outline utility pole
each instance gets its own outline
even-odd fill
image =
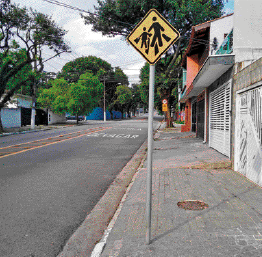
[[[36,79],[34,76],[33,80],[32,97],[32,103],[31,120],[31,129],[35,129],[35,118],[36,112],[35,108],[36,102]],[[37,55],[37,45],[35,45],[34,48],[34,70],[36,74],[37,71],[37,63],[36,59]]]
[[[106,122],[106,107],[105,94],[105,76],[104,78],[104,122]]]

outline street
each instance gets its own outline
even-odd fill
[[[0,149],[5,148],[2,152],[8,150],[8,154],[0,157],[1,172],[0,187],[0,221],[1,225],[0,240],[0,256],[4,257],[19,256],[23,257],[28,256],[56,256],[61,250],[63,246],[93,208],[117,175],[147,138],[147,118],[142,118],[129,120],[117,121],[95,124],[89,124],[80,126],[33,133],[14,135],[1,138]],[[61,136],[78,131],[79,135],[69,138],[65,138]],[[17,150],[22,143],[26,143],[30,147],[20,146],[21,150]],[[53,139],[58,137],[62,138],[58,141]],[[47,143],[47,138],[51,139],[51,143]],[[42,141],[46,145],[39,145]],[[17,147],[8,147],[15,144]],[[11,149],[15,149],[10,155]]]

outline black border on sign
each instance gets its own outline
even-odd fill
[[[140,54],[144,57],[149,64],[155,64],[161,57],[171,46],[173,44],[177,41],[180,36],[180,33],[164,18],[156,9],[152,9],[148,11],[148,12],[145,16],[135,27],[129,35],[128,34],[127,40]],[[152,11],[156,12],[160,19],[161,18],[176,34],[177,32],[178,37],[173,40],[159,56],[155,61],[151,62],[150,62],[144,54],[138,50],[138,49],[129,39],[129,38],[135,31],[140,25],[147,17]]]

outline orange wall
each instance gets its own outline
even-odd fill
[[[196,54],[187,57],[187,79],[186,84],[187,90],[191,85],[200,68],[198,54]],[[190,99],[186,101],[185,116],[185,126],[184,124],[181,128],[181,132],[190,132],[191,130],[191,99]]]
[[[181,132],[190,132],[191,130],[191,99],[190,99],[188,100],[187,100],[185,104],[186,104],[185,111],[185,124],[181,126]]]
[[[187,89],[190,86],[198,72],[200,67],[199,68],[199,63],[198,54],[194,54],[196,55],[192,55],[188,57],[187,58],[187,79],[186,83]]]

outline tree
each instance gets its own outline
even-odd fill
[[[114,78],[117,83],[122,83],[120,84],[128,86],[129,82],[128,83],[128,78],[121,68],[120,67],[116,67],[114,71]]]
[[[56,23],[48,16],[38,12],[24,8],[21,8],[11,3],[10,0],[0,0],[0,84],[0,110],[10,99],[17,90],[29,80],[32,81],[33,86],[33,96],[35,98],[37,78],[44,68],[44,62],[42,58],[42,53],[45,46],[55,52],[54,56],[58,55],[64,52],[68,51],[69,47],[64,43],[63,38],[66,32],[55,24]],[[18,74],[23,74],[22,70],[27,66],[33,64],[33,72],[29,73],[27,77]],[[2,132],[2,124],[0,118],[0,129]],[[14,82],[10,88],[10,81]]]
[[[27,64],[19,71],[15,75],[11,77],[7,83],[5,90],[10,92],[10,90],[11,90],[18,85],[20,81],[23,81],[20,86],[20,89],[23,88],[24,94],[29,95],[31,96],[32,92],[32,78],[34,74],[33,73],[32,65],[31,64]],[[19,63],[25,60],[26,58],[26,51],[23,49],[19,49],[15,51],[9,51],[8,58],[11,58],[15,63]],[[14,93],[20,92],[18,88]],[[2,59],[0,56],[0,60]]]
[[[120,85],[117,87],[116,94],[117,98],[116,99],[114,102],[115,102],[115,104],[119,105],[122,113],[122,116],[125,110],[128,114],[128,117],[130,117],[130,110],[132,103],[132,92],[130,88],[128,86],[124,85]]]
[[[100,82],[98,77],[92,75],[92,73],[86,73],[82,75],[81,74],[80,78],[77,83],[72,83],[72,84],[69,91],[69,101],[67,105],[68,107],[68,111],[73,114],[76,115],[77,121],[78,123],[78,116],[92,112],[93,110],[98,104],[103,94],[103,84]]]
[[[113,119],[113,114],[112,112],[114,108],[118,107],[118,105],[115,105],[116,95],[115,96],[116,89],[119,84],[128,85],[128,77],[124,73],[120,67],[116,67],[115,69],[108,63],[102,59],[94,56],[84,57],[78,58],[70,62],[66,63],[62,69],[61,73],[58,74],[58,78],[63,78],[69,82],[77,82],[82,74],[89,72],[98,77],[100,81],[104,84],[105,90],[105,97],[106,107],[111,114],[111,118]],[[104,108],[104,100],[102,97],[100,103],[99,102],[100,107]]]
[[[82,74],[86,73],[87,71],[92,72],[93,75],[97,75],[97,73],[101,70],[103,70],[106,74],[111,73],[113,73],[113,70],[110,64],[100,58],[93,56],[89,56],[87,57],[81,57],[69,62],[64,65],[61,71],[58,75],[58,79],[62,77],[70,83],[73,82],[77,82]]]
[[[139,108],[143,106],[143,101],[142,103],[141,95],[140,91],[139,84],[132,84],[130,90],[131,88],[132,94],[132,98],[131,107],[133,111],[134,115],[136,112],[138,106]]]
[[[181,36],[178,40],[159,62],[159,70],[161,71],[158,77],[159,81],[155,84],[159,94],[161,99],[167,98],[169,103],[171,103],[172,89],[178,86],[179,79],[181,75],[181,64],[182,56],[188,44],[192,26],[220,17],[223,13],[223,9],[224,5],[223,0],[171,0],[167,1],[159,0],[145,0],[141,1],[129,0],[119,0],[115,1],[109,0],[104,1],[98,1],[98,5],[93,14],[82,15],[86,24],[91,24],[93,31],[97,31],[102,32],[103,35],[112,36],[120,35],[127,37],[136,25],[146,14],[150,9],[155,8],[178,30]],[[142,87],[148,87],[143,80],[142,82]],[[167,114],[170,114],[168,109]]]
[[[52,87],[48,89],[42,89],[42,90],[38,99],[38,102],[42,107],[49,108],[54,112],[60,114],[64,114],[67,112],[69,112],[77,117],[77,124],[78,122],[78,116],[86,114],[91,112],[97,105],[99,101],[102,96],[103,90],[103,84],[99,81],[98,77],[94,76],[90,73],[86,73],[81,75],[77,83],[68,83],[64,78],[56,79],[51,82]]]
[[[42,107],[45,108],[49,108],[55,113],[60,114],[64,114],[66,113],[68,109],[67,105],[69,100],[69,95],[68,93],[70,89],[70,84],[66,81],[63,79],[56,79],[50,82],[51,86],[49,89],[43,89],[39,92],[39,96],[37,100],[38,104]]]

